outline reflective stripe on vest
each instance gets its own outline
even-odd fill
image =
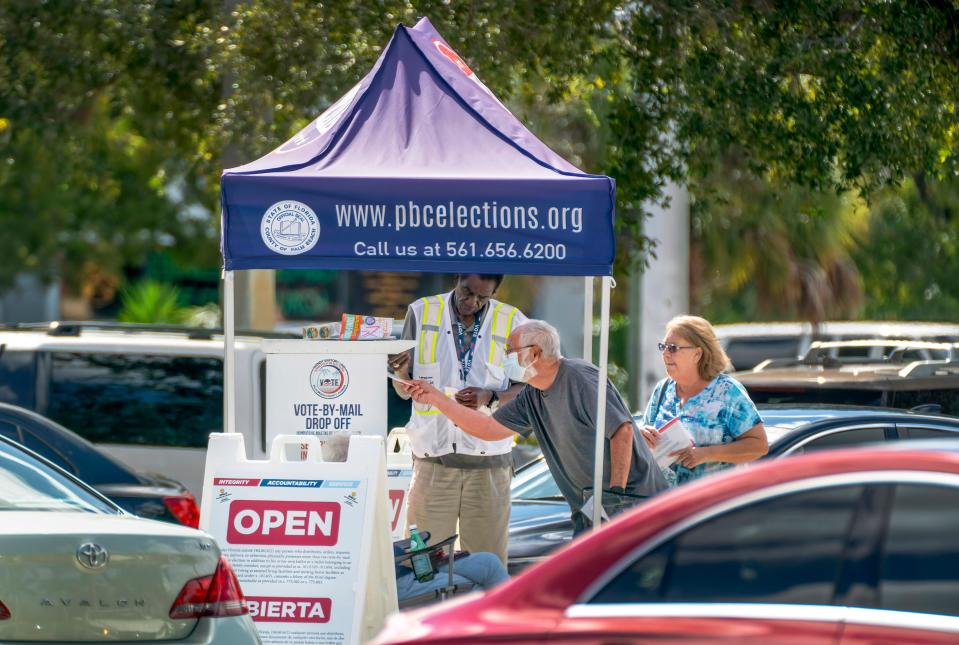
[[[505,356],[505,346],[512,328],[513,317],[517,310],[513,307],[501,302],[496,305],[491,313],[492,317],[490,330],[491,336],[491,343],[488,363],[501,367]]]
[[[444,304],[442,297],[438,296],[423,297],[424,307],[420,324],[419,335],[419,348],[417,354],[417,359],[420,364],[436,363],[436,347],[440,334]],[[430,351],[427,353],[427,346]]]
[[[417,361],[421,364],[431,364],[436,362],[436,351],[437,343],[441,335],[442,319],[445,306],[442,296],[430,296],[422,299],[424,306],[418,331],[419,347],[417,354]],[[437,415],[441,412],[433,406],[414,402],[413,408],[414,413],[420,415]]]

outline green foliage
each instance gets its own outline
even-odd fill
[[[166,284],[150,281],[144,281],[120,292],[121,308],[117,316],[118,321],[129,323],[162,324],[184,324],[190,316],[190,310],[181,306],[179,302],[179,294],[176,288]]]
[[[933,182],[920,175],[907,182],[901,190],[889,191],[876,200],[869,214],[869,233],[856,248],[855,257],[866,287],[864,316],[878,319],[894,316],[901,319],[924,320],[959,320],[959,181]]]
[[[75,286],[82,278],[81,265],[90,262],[116,275],[125,263],[139,261],[147,250],[164,246],[201,259],[216,230],[207,216],[188,216],[169,189],[181,180],[185,187],[195,181],[188,160],[196,156],[197,133],[203,131],[213,84],[202,53],[195,50],[193,35],[199,22],[210,19],[201,2],[160,3],[94,0],[78,3],[52,1],[0,3],[0,205],[0,225],[11,234],[0,236],[0,285],[8,285],[17,271],[28,270],[45,277],[61,276]],[[215,263],[215,245],[205,256]]]
[[[959,10],[955,3],[866,0],[853,2],[790,0],[775,2],[716,0],[657,0],[630,12],[624,31],[626,53],[640,110],[650,107],[674,126],[671,137],[694,173],[707,169],[716,155],[734,146],[742,149],[748,169],[816,189],[872,189],[920,167],[941,174],[959,169],[955,140],[959,34],[955,31]]]
[[[729,322],[747,319],[801,319],[813,321],[857,316],[862,302],[862,283],[852,255],[868,225],[866,205],[852,193],[823,193],[768,178],[760,178],[743,169],[741,159],[729,157],[691,185],[691,297],[695,309],[714,322]]]
[[[609,380],[618,390],[627,404],[627,408],[631,409],[629,386],[629,375],[626,369],[629,363],[628,352],[630,334],[635,333],[635,326],[631,326],[629,317],[620,313],[611,314],[609,322],[609,337],[607,374]],[[599,357],[601,327],[600,320],[594,318],[592,331],[593,343],[593,357]]]
[[[953,176],[958,170],[956,99],[959,94],[959,8],[956,4],[884,0],[832,1],[788,0],[773,3],[756,0],[655,0],[643,4],[624,4],[615,21],[622,76],[629,90],[611,92],[608,126],[611,133],[605,169],[618,180],[619,224],[632,240],[638,239],[645,204],[661,199],[664,179],[706,178],[716,161],[735,151],[744,171],[777,184],[824,192],[857,192],[865,197],[919,169],[935,177]]]
[[[700,235],[702,257],[714,271],[704,279],[718,291],[711,302],[746,300],[815,317],[843,311],[851,291],[848,236],[857,227],[853,195],[869,196],[909,175],[943,181],[958,172],[956,98],[959,94],[959,9],[954,2],[785,0],[652,0],[644,3],[604,0],[559,0],[549,3],[494,0],[381,0],[359,3],[320,3],[313,0],[86,0],[79,2],[13,0],[0,5],[0,227],[16,234],[0,236],[0,288],[22,269],[82,283],[84,263],[115,275],[153,251],[164,250],[181,266],[217,266],[218,178],[223,168],[258,157],[287,139],[358,81],[376,59],[396,25],[427,15],[483,80],[548,143],[589,171],[611,174],[618,182],[619,261],[624,265],[652,250],[641,229],[648,205],[663,200],[663,186],[670,179],[708,185],[731,154],[754,195],[768,181],[762,209],[744,203],[720,186],[719,207],[696,214],[700,233],[718,230],[744,236],[753,246],[734,258]],[[836,277],[847,281],[833,303],[824,296]],[[758,276],[759,285],[744,284],[742,275]],[[841,195],[822,199],[809,190]],[[797,222],[775,222],[794,214]]]

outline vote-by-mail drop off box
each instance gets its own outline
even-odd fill
[[[274,339],[264,341],[263,349],[267,357],[266,418],[267,446],[279,435],[317,436],[321,441],[335,433],[348,432],[355,434],[387,436],[387,356],[411,349],[416,341],[401,340],[359,341]]]

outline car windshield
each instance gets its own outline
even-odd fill
[[[545,460],[540,459],[527,467],[514,479],[511,489],[511,495],[513,499],[537,500],[564,500],[563,496],[550,472]]]
[[[819,420],[835,417],[836,411],[824,411],[810,410],[794,411],[790,410],[784,411],[760,407],[760,413],[763,419],[768,442],[771,446],[797,427]]]
[[[56,511],[118,514],[118,510],[92,493],[79,486],[73,481],[11,443],[0,441],[0,511]]]
[[[764,425],[768,444],[773,445],[796,428],[806,423],[802,421],[797,421],[792,423],[778,423],[775,425]]]

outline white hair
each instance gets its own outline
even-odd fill
[[[352,436],[352,432],[345,431],[335,433],[323,440],[321,449],[324,462],[345,462],[348,456],[350,436]]]
[[[542,320],[530,319],[518,326],[515,330],[519,335],[522,345],[535,345],[539,347],[546,358],[553,359],[561,359],[561,343],[559,334],[555,327]]]

